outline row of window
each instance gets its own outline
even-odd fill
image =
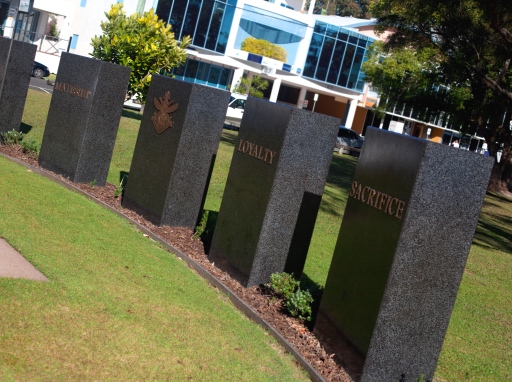
[[[367,46],[373,42],[373,39],[342,28],[321,22],[316,22],[314,31],[304,68],[303,76],[358,91],[363,91],[365,83],[361,68],[362,64],[365,60],[366,50]]]
[[[156,13],[161,19],[165,20],[171,25],[176,39],[180,39],[185,36],[192,36],[192,45],[221,53],[225,52],[235,10],[236,0],[160,0],[157,7]]]
[[[232,75],[232,70],[215,65],[194,60],[188,60],[184,65],[174,69],[173,74],[175,78],[189,82],[201,84],[219,88],[222,89],[227,89],[229,83],[230,83]]]
[[[315,25],[306,60],[304,65],[303,76],[335,85],[362,92],[365,85],[364,77],[361,71],[362,64],[365,60],[367,46],[374,41],[370,38],[344,28],[317,21]],[[236,0],[159,0],[156,14],[171,24],[176,38],[180,39],[185,36],[192,36],[192,45],[221,53],[225,53],[227,43],[236,5]],[[241,20],[240,27],[247,34],[290,47],[292,55],[289,59],[295,58],[295,51],[291,48],[304,37],[307,26],[303,24],[286,19],[281,16],[270,17],[269,12],[246,6]],[[285,23],[287,28],[282,28]]]

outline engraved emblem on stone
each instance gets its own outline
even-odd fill
[[[178,107],[174,100],[170,100],[171,95],[169,91],[162,97],[154,98],[154,106],[158,111],[154,113],[151,119],[157,133],[161,135],[164,131],[173,126],[173,122],[171,116],[168,114],[175,112]]]

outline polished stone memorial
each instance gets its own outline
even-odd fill
[[[219,144],[230,96],[228,91],[202,85],[189,83],[158,75],[153,75],[136,144],[122,205],[139,213],[157,225],[176,226],[194,228],[200,215],[209,183],[209,179]]]
[[[94,183],[101,186],[105,185],[115,142],[130,75],[130,68],[90,58],[67,53],[62,53],[46,124],[39,159],[39,163],[42,167],[62,175],[77,183]]]
[[[209,259],[244,285],[251,286],[270,281],[270,274],[286,271],[300,277],[302,272],[326,179],[340,123],[339,119],[325,115],[249,97],[247,101],[216,225],[209,253]]]
[[[458,290],[486,191],[494,159],[471,152],[428,141],[373,128],[368,128],[363,149],[355,173],[314,329],[319,338],[351,342],[364,358],[361,381],[414,381],[423,374],[428,381],[432,379]]]
[[[19,131],[20,127],[34,60],[36,52],[37,46],[35,45],[6,38],[0,36],[0,116],[0,133],[14,130]]]

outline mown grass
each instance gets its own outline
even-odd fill
[[[512,269],[510,265],[512,249],[512,235],[510,229],[512,221],[512,205],[509,199],[494,195],[487,195],[463,279],[437,369],[436,380],[443,381],[465,380],[484,381],[499,381],[512,380],[512,333],[509,329],[512,325]],[[320,287],[324,285],[342,218],[348,190],[357,162],[355,158],[347,156],[339,157],[334,154],[307,261],[303,281]],[[108,181],[117,185],[121,171],[128,171],[138,129],[140,113],[125,111],[121,122]],[[237,133],[224,130],[206,203],[205,209],[216,212],[219,208]],[[38,124],[47,109],[45,98],[49,99],[48,95],[30,91],[23,122],[33,127],[29,133],[35,139],[42,137],[43,124]]]
[[[248,381],[307,380],[306,375],[272,338],[234,308],[227,298],[211,287],[181,261],[144,236],[125,220],[79,195],[0,157],[0,235],[48,277],[50,281],[45,283],[14,279],[0,278],[0,380],[219,380]]]

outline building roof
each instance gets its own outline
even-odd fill
[[[333,25],[340,26],[346,28],[352,28],[356,29],[360,27],[367,26],[375,25],[377,20],[375,19],[362,19],[351,17],[343,17],[332,15],[312,15],[314,19],[323,22]]]

